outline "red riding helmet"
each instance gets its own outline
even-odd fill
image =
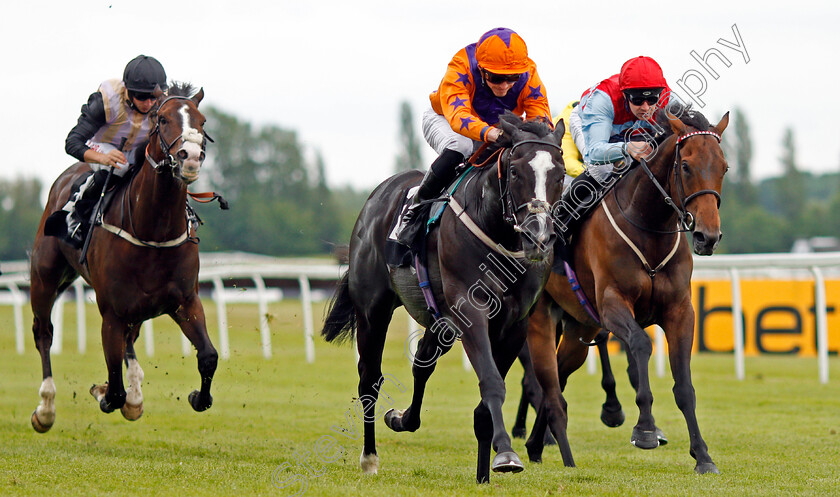
[[[152,93],[157,85],[163,90],[167,89],[166,78],[166,74],[163,67],[159,61],[152,57],[143,55],[139,55],[128,63],[125,68],[123,77],[123,81],[127,90],[142,93]]]
[[[479,66],[487,71],[497,74],[520,74],[528,71],[530,63],[526,44],[520,36],[512,30],[500,27],[489,31],[482,35],[476,46],[475,56]]]
[[[643,56],[639,56],[625,62],[621,69],[619,77],[619,88],[622,92],[628,89],[643,88],[665,88],[667,85],[661,68],[655,60],[649,57]]]

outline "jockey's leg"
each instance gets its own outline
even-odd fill
[[[406,208],[397,231],[397,240],[402,244],[410,247],[413,243],[420,231],[429,209],[427,204],[421,204],[421,202],[439,197],[443,191],[456,177],[456,168],[464,162],[465,158],[463,154],[455,150],[447,149],[434,161],[422,181],[412,201],[411,205]]]
[[[103,186],[108,173],[107,170],[100,170],[89,176],[85,182],[80,186],[79,191],[70,198],[62,210],[67,212],[66,218],[67,228],[67,239],[71,244],[80,246],[84,240],[82,227],[88,220],[82,218],[90,216],[90,210],[95,204],[102,191]]]

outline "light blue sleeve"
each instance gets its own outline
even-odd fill
[[[582,101],[583,108],[580,113],[581,123],[586,145],[586,149],[583,154],[585,164],[606,164],[615,162],[624,158],[624,143],[610,143],[609,140],[613,133],[614,111],[612,101],[606,93],[596,89],[588,97],[588,101]]]

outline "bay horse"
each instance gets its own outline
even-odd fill
[[[691,300],[692,250],[699,255],[712,255],[721,238],[719,207],[721,186],[728,166],[720,145],[720,138],[729,123],[728,113],[713,127],[701,113],[680,105],[657,111],[656,119],[663,131],[649,165],[645,160],[626,174],[602,200],[573,237],[570,263],[576,272],[581,289],[598,315],[593,317],[585,311],[566,276],[552,274],[530,320],[527,340],[536,374],[545,396],[531,436],[526,444],[531,460],[541,459],[543,434],[547,422],[558,442],[565,466],[575,466],[566,434],[567,416],[562,392],[569,376],[584,363],[589,344],[603,326],[627,345],[629,362],[636,365],[636,400],[640,413],[630,439],[634,446],[645,449],[657,448],[659,441],[651,409],[653,399],[648,378],[648,364],[652,350],[651,341],[643,328],[653,324],[661,326],[667,339],[675,400],[686,421],[690,439],[690,454],[696,461],[695,472],[700,473],[719,473],[701,435],[695,413],[696,399],[689,369],[694,336],[695,315]],[[554,307],[558,308],[562,325],[559,346],[555,349]],[[690,246],[683,232],[691,231],[693,242]]]
[[[493,472],[517,472],[524,469],[505,428],[501,410],[505,395],[504,378],[525,340],[527,317],[548,278],[553,257],[554,229],[546,210],[561,197],[565,170],[560,145],[564,129],[562,121],[553,132],[544,122],[524,121],[512,114],[504,114],[500,122],[503,133],[494,165],[471,169],[451,198],[437,229],[430,232],[425,243],[432,304],[428,304],[411,267],[389,267],[384,254],[390,227],[404,200],[407,189],[420,183],[422,175],[417,170],[396,175],[377,186],[365,204],[351,234],[349,268],[340,281],[321,332],[328,342],[355,337],[359,356],[359,400],[364,413],[364,446],[359,462],[364,473],[377,473],[379,464],[375,440],[376,402],[385,379],[380,368],[387,329],[395,309],[402,305],[427,331],[420,341],[413,362],[414,391],[411,405],[404,411],[389,410],[383,418],[393,431],[416,431],[420,426],[421,405],[427,381],[435,369],[436,361],[459,337],[479,380],[481,401],[474,411],[474,432],[478,442],[477,482],[489,482],[491,444],[497,453],[492,462]]]
[[[104,413],[119,409],[128,420],[137,420],[143,413],[142,373],[133,347],[144,321],[165,314],[173,318],[196,349],[202,387],[189,395],[189,403],[195,411],[204,411],[212,405],[210,390],[218,355],[207,334],[204,311],[197,293],[199,264],[198,241],[186,215],[187,186],[198,178],[205,155],[206,136],[203,129],[205,118],[197,108],[204,95],[203,88],[193,95],[194,89],[190,84],[176,84],[163,95],[157,90],[160,101],[153,116],[155,120],[144,155],[139,153],[135,170],[127,173],[100,225],[93,226],[86,265],[79,261],[80,252],[61,238],[43,235],[46,218],[66,203],[76,179],[92,170],[87,163],[77,163],[63,172],[52,186],[31,254],[31,299],[34,341],[41,357],[43,380],[40,390],[41,401],[31,417],[32,428],[41,433],[48,431],[55,422],[55,387],[50,358],[53,330],[50,314],[57,297],[80,275],[96,291],[96,300],[102,319],[101,335],[108,375],[107,383],[93,386],[91,391]],[[127,364],[128,393],[123,384],[122,361]]]

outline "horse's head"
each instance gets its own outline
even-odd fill
[[[193,95],[193,87],[188,84],[176,84],[165,94],[156,111],[156,124],[150,135],[151,145],[150,150],[157,152],[162,159],[155,158],[151,165],[160,172],[169,169],[174,176],[187,184],[194,182],[199,176],[200,169],[205,158],[205,145],[208,138],[203,128],[206,119],[202,113],[198,110],[198,106],[204,95],[203,88]],[[156,157],[156,153],[151,153],[150,157]]]
[[[721,199],[720,194],[724,175],[728,169],[727,162],[720,146],[720,139],[729,122],[729,113],[725,114],[718,124],[713,126],[691,126],[697,128],[692,130],[679,118],[669,113],[667,117],[672,130],[677,137],[672,176],[672,194],[681,205],[682,210],[686,213],[683,220],[686,229],[691,230],[693,238],[693,251],[699,255],[711,255],[717,247],[722,237],[719,209]]]
[[[533,261],[542,261],[553,245],[554,225],[550,216],[551,206],[561,199],[565,169],[560,146],[565,127],[561,120],[553,132],[547,124],[539,121],[525,121],[512,114],[505,114],[499,122],[504,133],[498,143],[507,148],[498,161],[498,175],[505,219],[520,233],[525,257]]]

